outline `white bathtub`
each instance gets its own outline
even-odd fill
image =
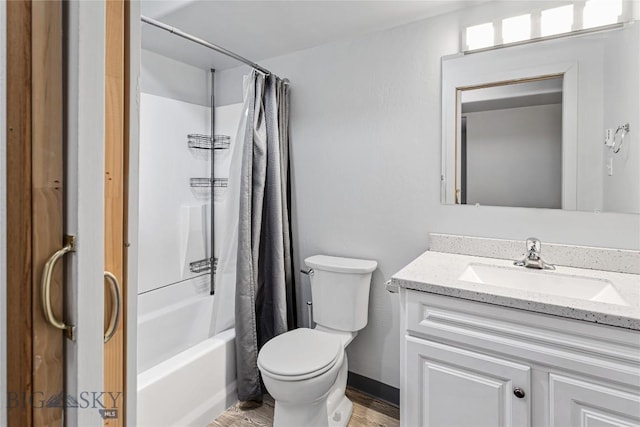
[[[209,338],[214,295],[209,295],[207,277],[202,277],[143,294],[139,298],[138,341],[138,384],[137,427],[157,427],[206,426],[236,401],[235,364],[235,333],[233,329]]]

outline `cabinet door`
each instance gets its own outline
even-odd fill
[[[408,409],[402,422],[402,426],[447,427],[526,427],[530,425],[530,367],[525,365],[483,354],[411,337],[406,337],[406,367],[403,396]],[[524,392],[524,396],[519,398],[514,395],[514,388],[519,388]]]
[[[640,396],[600,385],[551,373],[549,377],[550,403],[550,427],[582,426],[587,427],[640,427]]]

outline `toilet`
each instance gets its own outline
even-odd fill
[[[275,400],[274,427],[346,427],[354,407],[345,394],[348,370],[346,348],[360,330],[366,326],[368,317],[368,305],[371,276],[377,265],[376,261],[317,255],[306,259],[305,263],[309,268],[313,306],[313,319],[316,324],[315,329],[301,328],[287,332],[272,339],[263,346],[258,355],[258,367],[267,390]]]

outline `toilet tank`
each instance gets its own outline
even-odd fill
[[[377,261],[337,257],[322,255],[316,255],[306,259],[305,264],[312,269],[314,274],[310,275],[313,309],[313,321],[322,326],[342,331],[355,332],[365,327],[368,319],[368,307],[371,276],[377,265]]]

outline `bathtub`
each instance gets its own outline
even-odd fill
[[[209,337],[214,296],[209,296],[208,277],[203,276],[139,295],[138,338],[138,364],[137,427],[151,427],[206,426],[236,401],[235,364],[235,333],[233,329]]]

